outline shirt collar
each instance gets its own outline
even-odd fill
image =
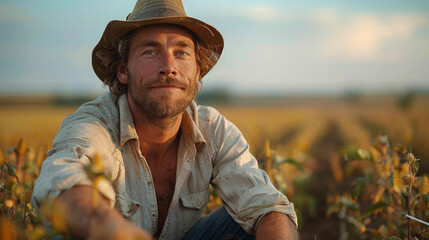
[[[127,99],[126,94],[123,94],[119,96],[118,102],[119,114],[120,118],[119,122],[120,126],[120,147],[121,147],[129,140],[134,139],[138,139],[138,136],[136,132],[135,127],[132,116],[131,111],[129,107]]]
[[[204,137],[199,129],[198,120],[198,107],[195,101],[193,100],[185,112],[184,112],[181,125],[182,133],[195,144],[198,150],[202,148],[205,145],[206,141]],[[138,137],[133,120],[131,112],[126,95],[127,94],[121,94],[118,99],[118,104],[120,120],[120,148],[129,140],[134,139],[138,139]]]
[[[199,128],[198,115],[198,107],[195,101],[192,101],[188,108],[187,107],[187,111],[184,112],[182,120],[181,127],[184,133],[195,143],[197,150],[200,150],[206,143],[206,141],[204,137]]]

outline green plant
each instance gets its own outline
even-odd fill
[[[419,238],[429,238],[428,228],[425,224],[411,220],[407,215],[419,219],[429,219],[429,184],[427,176],[416,176],[419,165],[418,160],[402,146],[389,144],[387,136],[380,136],[375,139],[371,151],[363,149],[349,149],[344,153],[347,157],[345,171],[351,183],[352,191],[347,191],[333,195],[327,200],[331,204],[326,215],[338,214],[339,221],[344,225],[340,229],[340,238],[348,238],[351,234],[352,238],[372,239],[389,238],[394,239],[415,236]]]
[[[0,154],[0,227],[0,239],[39,239],[51,236],[50,232],[45,231],[43,227],[42,219],[31,204],[31,199],[34,182],[39,173],[41,164],[45,156],[42,149],[36,151],[26,145],[25,141],[21,138],[16,147],[10,148],[7,155]]]

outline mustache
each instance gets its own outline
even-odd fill
[[[177,79],[168,77],[161,77],[157,80],[152,82],[145,82],[143,85],[143,87],[147,88],[151,88],[167,86],[171,86],[183,89],[186,89],[188,86],[189,85],[179,82]]]

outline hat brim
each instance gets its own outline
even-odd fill
[[[109,22],[100,40],[93,50],[92,55],[92,66],[98,78],[102,81],[110,76],[106,72],[101,69],[103,68],[101,59],[96,56],[96,53],[101,50],[108,49],[120,42],[118,41],[128,35],[131,31],[144,26],[156,24],[173,24],[185,27],[194,33],[202,44],[209,46],[217,53],[219,58],[222,53],[224,44],[223,37],[217,29],[207,23],[191,17],[185,17],[181,16],[179,17],[163,17],[140,20],[128,21],[114,20]]]

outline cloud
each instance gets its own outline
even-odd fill
[[[429,18],[418,14],[412,14],[394,13],[381,15],[357,13],[359,14],[339,14],[339,12],[333,9],[317,9],[310,14],[310,19],[318,24],[321,30],[322,38],[322,54],[326,57],[347,60],[373,60],[389,58],[402,58],[405,53],[397,46],[402,46],[414,38],[417,31],[420,27],[429,28]],[[392,47],[392,44],[398,48],[389,49],[392,51],[385,51],[389,46]]]
[[[334,25],[338,23],[338,12],[336,9],[328,8],[321,8],[317,9],[314,9],[310,14],[310,20],[311,20],[320,24],[322,24],[326,26],[329,25]]]
[[[0,4],[0,23],[18,23],[29,22],[30,20],[29,16],[23,11],[23,9],[18,8],[12,5],[6,4]]]
[[[276,9],[275,9],[271,7],[251,7],[244,10],[244,15],[248,18],[257,22],[274,22],[278,21],[279,17],[279,14]]]
[[[283,22],[287,22],[298,21],[299,17],[296,12],[287,11],[283,9],[280,9],[269,6],[254,6],[238,10],[240,15],[244,18],[250,20],[254,22],[266,23]],[[234,15],[237,13],[233,13]]]

